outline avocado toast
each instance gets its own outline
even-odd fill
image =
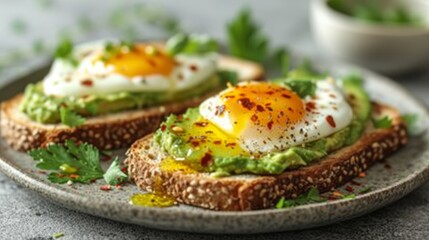
[[[254,63],[216,54],[217,49],[215,41],[205,36],[182,35],[171,38],[166,44],[154,43],[131,43],[116,41],[103,41],[85,44],[74,49],[70,42],[65,42],[57,48],[55,60],[50,72],[43,81],[28,86],[25,92],[1,104],[1,134],[13,148],[24,151],[55,142],[62,142],[68,139],[91,143],[101,149],[112,149],[127,147],[137,139],[155,130],[166,114],[183,112],[188,107],[196,106],[207,97],[222,89],[227,81],[261,79],[263,75],[262,67]]]
[[[325,192],[342,185],[398,149],[406,144],[408,140],[406,128],[397,110],[381,103],[371,102],[360,80],[353,76],[345,78],[340,84],[342,92],[352,112],[350,117],[346,108],[343,114],[326,115],[326,106],[314,104],[306,104],[305,117],[311,117],[310,111],[324,120],[316,125],[312,131],[307,128],[297,129],[302,139],[295,133],[293,125],[307,120],[291,121],[296,114],[289,115],[287,125],[291,125],[281,134],[277,136],[269,131],[278,131],[270,120],[261,136],[270,136],[270,141],[260,138],[251,139],[252,135],[247,138],[234,139],[237,135],[233,130],[228,132],[228,121],[222,120],[223,115],[233,115],[234,111],[225,101],[223,106],[218,100],[208,100],[201,105],[199,109],[191,109],[179,116],[172,115],[164,122],[154,135],[150,135],[134,143],[127,153],[127,159],[129,176],[141,189],[174,198],[178,202],[215,210],[237,211],[252,210],[273,207],[281,197],[295,198],[314,187],[320,191]],[[277,80],[272,83],[283,86],[300,96],[303,101],[319,103],[316,95],[309,96],[304,92],[311,93],[312,87],[306,81],[319,85],[320,78],[332,83],[332,79],[319,76],[297,74],[291,73],[288,78]],[[242,92],[235,96],[242,96],[237,103],[251,112],[248,119],[241,120],[252,127],[247,130],[241,130],[241,134],[259,128],[249,122],[266,123],[261,120],[262,115],[254,115],[255,111],[262,110],[258,105],[262,100],[247,101]],[[231,87],[231,91],[226,90],[219,95],[222,100],[234,99],[232,93],[237,88]],[[211,107],[214,111],[213,118],[209,118],[203,109]],[[275,112],[279,110],[270,105],[263,105],[265,110]],[[332,132],[324,133],[323,121],[331,128]],[[286,94],[279,92],[289,101],[294,98],[290,92]],[[201,130],[194,130],[208,126],[206,135],[201,135]],[[222,122],[213,130],[210,125],[217,122]],[[283,115],[280,110],[278,115],[271,114],[268,119]],[[317,132],[318,137],[311,137],[310,131]],[[279,102],[279,98],[271,98],[271,102]],[[339,104],[330,106],[334,109],[339,109]],[[278,105],[283,109],[288,109],[288,105]],[[379,124],[382,118],[388,124]],[[211,105],[206,102],[212,101],[218,104]],[[218,133],[219,128],[227,133]],[[242,115],[246,115],[245,110],[241,109]],[[288,138],[284,137],[286,133],[291,133]],[[256,87],[262,89],[262,84]],[[232,123],[238,126],[239,122]],[[217,115],[221,121],[216,120]],[[219,144],[224,146],[214,147]]]

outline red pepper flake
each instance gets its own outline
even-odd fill
[[[224,106],[226,105],[219,105],[221,106],[216,106],[216,108],[215,115],[219,116],[220,115],[224,112],[226,107]]]
[[[48,173],[45,171],[38,171],[39,174],[44,174],[44,175]]]
[[[121,171],[125,173],[128,173],[128,168],[129,167],[125,166],[121,168]]]
[[[330,96],[329,97],[333,98],[334,100],[336,97],[336,95],[332,93],[328,95]]]
[[[390,164],[386,163],[384,165],[385,170],[386,169],[391,169],[392,168]]]
[[[115,186],[117,190],[122,190],[122,185],[120,184],[118,184]]]
[[[353,191],[354,193],[354,189],[350,186],[347,186],[346,185],[345,190],[352,193]]]
[[[259,105],[258,104],[256,108],[258,112],[264,112],[265,110],[263,106]]]
[[[310,101],[311,102],[307,102],[306,105],[306,111],[311,111],[316,109],[316,104],[314,102]]]
[[[189,67],[191,71],[195,71],[194,72],[198,70],[198,67],[195,65],[190,65]]]
[[[93,81],[89,79],[87,79],[82,81],[81,80],[81,84],[84,86],[88,87],[92,87],[93,85]]]
[[[360,172],[362,173],[359,173],[358,177],[361,178],[362,178],[366,177],[366,173],[364,172]]]
[[[249,98],[242,98],[238,100],[238,103],[242,105],[245,108],[249,110],[251,110],[255,105],[255,103],[251,102]]]
[[[111,186],[109,185],[102,185],[101,187],[100,185],[100,190],[106,191],[110,191],[111,190]]]
[[[251,121],[256,122],[258,119],[259,118],[255,115],[252,115],[251,117]]]
[[[269,91],[265,92],[266,94],[270,95],[274,94],[274,91]]]
[[[209,165],[212,161],[212,155],[208,153],[206,153],[201,160],[201,165],[205,167]]]
[[[96,181],[96,179],[92,179],[91,178],[90,183],[95,183]]]
[[[331,127],[335,128],[336,126],[336,124],[333,117],[330,115],[329,114],[326,118],[326,120]]]
[[[226,147],[235,147],[236,145],[236,143],[228,143],[227,142]]]
[[[148,58],[146,58],[146,61],[153,67],[157,66],[156,65],[156,64],[152,59]]]
[[[222,143],[220,140],[217,140],[212,142],[217,145],[218,145]]]
[[[353,185],[357,186],[361,186],[363,184],[358,182],[357,182],[353,180],[352,180],[349,182]]]
[[[200,144],[200,142],[196,140],[192,141],[191,140],[191,144],[195,147],[198,147]]]
[[[208,122],[196,122],[193,124],[200,127],[204,127],[208,125]]]
[[[76,179],[80,176],[77,174],[71,174],[68,176],[72,179]]]
[[[273,125],[273,121],[271,121],[267,123],[267,126],[269,130],[271,130]]]
[[[291,97],[291,96],[286,94],[282,94],[281,96],[287,99],[290,99]]]
[[[162,124],[161,126],[161,130],[163,133],[166,129],[167,128],[165,124]]]

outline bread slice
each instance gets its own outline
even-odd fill
[[[238,175],[229,177],[217,178],[212,177],[207,173],[187,173],[180,171],[160,171],[160,163],[166,156],[152,140],[152,134],[134,143],[127,153],[127,159],[129,176],[142,190],[153,191],[154,187],[161,190],[164,194],[175,197],[178,202],[200,207],[216,210],[239,211],[260,209],[272,207],[280,197],[293,198],[308,191],[312,187],[316,187],[320,192],[325,192],[342,185],[367,169],[376,162],[383,159],[406,144],[408,140],[406,128],[400,117],[399,113],[394,109],[385,105],[373,103],[373,114],[377,116],[390,116],[393,124],[390,129],[375,129],[369,124],[363,136],[353,145],[343,148],[308,166],[293,170],[289,170],[279,175]]]
[[[16,150],[26,151],[53,142],[62,142],[67,139],[72,139],[78,141],[84,141],[92,144],[101,149],[114,149],[128,147],[136,140],[155,130],[166,115],[173,113],[177,114],[184,112],[187,108],[197,106],[204,100],[210,96],[216,93],[216,90],[203,96],[198,97],[181,102],[170,103],[165,105],[147,108],[142,110],[126,111],[118,113],[99,116],[88,118],[84,125],[72,128],[59,124],[42,124],[31,120],[26,115],[19,111],[19,106],[22,99],[22,94],[18,95],[11,99],[1,103],[0,128],[0,135]],[[263,79],[264,72],[261,66],[252,62],[225,56],[219,58],[219,68],[237,71],[240,80],[244,81],[249,80],[259,80]]]

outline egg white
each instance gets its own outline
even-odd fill
[[[55,59],[49,73],[43,80],[43,87],[45,95],[67,96],[99,95],[123,91],[132,92],[152,92],[179,91],[189,89],[213,76],[217,69],[217,54],[213,53],[201,55],[183,55],[179,54],[173,57],[180,64],[175,66],[171,74],[167,76],[156,74],[132,77],[132,78],[116,73],[113,66],[107,66],[100,60],[95,59],[103,50],[106,41],[99,41],[81,45],[74,48],[74,55],[80,63],[77,67],[62,59]],[[89,86],[81,83],[89,79],[93,85]],[[197,70],[192,70],[189,66],[196,66]]]
[[[221,116],[215,113],[216,106],[220,106],[224,104],[219,96],[232,90],[226,89],[218,95],[208,99],[202,103],[199,109],[201,116],[208,120],[227,133],[233,138],[237,138],[242,148],[255,155],[281,151],[290,147],[299,145],[326,137],[340,130],[349,125],[353,117],[353,113],[351,108],[345,99],[341,90],[337,87],[333,81],[321,80],[317,82],[316,97],[312,98],[308,97],[303,99],[304,103],[311,101],[317,108],[313,111],[306,111],[305,116],[302,120],[295,124],[285,127],[274,124],[270,130],[265,126],[258,125],[249,119],[245,127],[238,136],[234,135],[234,125],[227,110]],[[326,120],[328,116],[332,117],[335,123],[335,128]],[[241,83],[244,84],[253,84],[251,83]]]

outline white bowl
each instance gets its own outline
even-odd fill
[[[313,0],[311,6],[311,18],[313,33],[320,47],[329,54],[342,60],[348,61],[386,74],[397,74],[407,72],[425,66],[429,66],[429,0],[393,0],[387,1],[393,4],[397,4],[398,2],[420,16],[425,23],[425,27],[401,26],[389,26],[364,22],[338,12],[327,5],[327,0]]]

